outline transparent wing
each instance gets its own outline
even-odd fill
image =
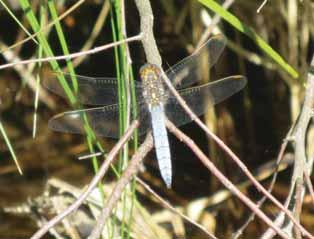
[[[55,131],[78,134],[85,134],[84,123],[86,119],[96,135],[104,137],[115,138],[119,138],[119,108],[117,104],[107,106],[73,111],[69,111],[59,114],[55,116],[49,120],[49,128]],[[146,106],[143,104],[138,107],[140,123],[139,131],[139,135],[142,135],[147,132],[150,127],[150,120]]]
[[[180,94],[192,110],[197,116],[201,115],[208,110],[208,108],[228,98],[242,89],[246,84],[246,78],[242,76],[231,76],[214,82],[202,85],[202,86],[193,87],[179,91]],[[186,113],[175,97],[171,96],[168,100],[166,106],[166,114],[168,119],[172,121],[175,125],[180,126],[192,121],[190,117]]]
[[[199,76],[196,74],[198,73],[197,69],[199,62],[203,57],[207,57],[209,63],[208,70],[216,63],[219,58],[225,47],[226,42],[225,38],[221,35],[216,35],[210,39],[191,55],[185,58],[167,70],[166,73],[168,77],[172,82],[175,87],[181,89],[193,84],[199,81]]]
[[[116,78],[104,77],[90,77],[78,75],[75,75],[76,79],[77,79],[79,92],[77,97],[82,104],[93,105],[107,105],[116,104],[118,101],[118,83]],[[58,72],[54,72],[49,76],[44,77],[43,84],[45,87],[54,93],[65,98],[67,98],[65,93],[62,87],[59,83],[57,79],[58,74],[62,74],[65,78],[69,85],[72,86],[72,77],[70,74]],[[140,99],[143,96],[140,94],[141,88],[141,83],[135,82],[136,91],[138,92],[137,95]]]

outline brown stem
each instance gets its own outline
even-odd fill
[[[135,119],[125,133],[112,149],[104,161],[99,170],[85,191],[80,195],[76,201],[61,213],[56,216],[49,221],[34,234],[30,239],[38,239],[42,237],[51,228],[61,221],[65,217],[77,209],[84,201],[101,180],[116,157],[120,150],[129,139],[132,135],[135,129],[139,126],[139,122]]]
[[[109,197],[105,203],[100,215],[97,219],[96,225],[88,239],[96,239],[100,237],[104,226],[108,218],[111,214],[114,207],[120,198],[123,191],[126,186],[135,175],[139,169],[140,164],[143,159],[147,154],[153,147],[153,139],[151,134],[149,133],[144,141],[133,156],[126,169],[117,183]]]

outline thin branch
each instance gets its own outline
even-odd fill
[[[96,225],[88,238],[89,239],[95,239],[99,238],[101,234],[106,221],[111,214],[113,209],[123,193],[124,189],[140,168],[140,164],[143,159],[147,154],[153,147],[153,138],[150,132],[146,137],[145,141],[141,145],[133,156],[124,172],[123,173],[120,178],[106,202],[105,201],[104,207],[96,221]]]
[[[313,158],[307,158],[306,153],[305,145],[307,132],[309,126],[312,118],[313,118],[314,104],[314,56],[313,56],[308,76],[306,87],[305,97],[303,106],[292,135],[292,137],[294,140],[295,157],[295,161],[293,173],[291,181],[290,186],[289,194],[285,202],[285,205],[290,206],[295,212],[297,205],[302,204],[304,198],[305,192],[304,174],[311,175],[313,168]],[[277,216],[276,221],[283,223],[285,217],[281,214]],[[274,234],[271,228],[265,232],[265,239],[270,238],[268,235]],[[303,187],[302,190],[296,190],[297,182],[302,184]],[[292,234],[292,230],[291,223],[288,223],[286,228],[290,228]],[[291,204],[292,199],[297,199]]]
[[[140,28],[143,35],[142,42],[146,56],[147,62],[152,63],[156,65],[161,67],[162,63],[161,57],[158,50],[155,38],[154,39],[153,28],[153,24],[154,18],[149,0],[135,0],[136,5],[138,9],[138,11],[140,15]]]
[[[290,129],[283,142],[279,151],[276,162],[277,170],[276,168],[275,173],[272,178],[270,185],[268,189],[268,192],[271,193],[274,186],[276,182],[279,170],[278,170],[281,163],[283,159],[284,155],[285,152],[294,127],[294,124]],[[255,217],[255,213],[253,212],[248,218],[244,224],[233,234],[233,239],[235,239],[239,238],[244,230],[248,225],[254,218]],[[260,209],[266,200],[267,199],[266,196],[263,196],[257,203],[257,205]],[[277,226],[279,226],[278,223]]]
[[[265,5],[266,5],[268,0],[264,0],[257,10],[257,13],[261,13],[260,12]]]
[[[302,210],[302,205],[304,193],[305,192],[304,181],[298,180],[296,186],[296,191],[295,195],[298,197],[294,199],[296,202],[294,208],[294,214],[298,221],[300,221],[300,218]],[[289,233],[297,239],[302,239],[301,233],[299,229],[297,227],[293,227],[293,229],[292,230],[287,233]]]
[[[95,24],[92,30],[88,39],[84,45],[80,50],[81,51],[85,51],[91,48],[94,42],[97,38],[101,31],[108,15],[110,8],[110,2],[108,1],[104,1],[103,5]],[[73,62],[74,67],[76,67],[82,63],[85,58],[82,56],[83,57],[76,58]]]
[[[189,107],[174,87],[164,72],[162,70],[164,81],[172,93],[176,98],[182,107],[190,117],[194,121],[199,125],[202,130],[222,148],[240,168],[252,182],[256,188],[264,194],[268,198],[279,208],[288,216],[291,220],[302,232],[302,233],[310,238],[314,238],[293,216],[291,212],[288,210],[272,195],[255,179],[254,175],[250,172],[246,166],[227,145],[225,145],[223,141],[217,136],[210,131],[207,127],[195,114]]]
[[[267,217],[256,205],[253,201],[252,201],[245,195],[225,176],[219,170],[209,159],[198,147],[191,138],[190,138],[181,131],[171,122],[168,119],[166,122],[167,127],[178,139],[186,144],[194,153],[201,161],[221,183],[240,199],[243,203],[256,213],[257,216],[261,218],[264,222],[272,228],[283,238],[289,238],[283,231],[272,222],[272,220]]]
[[[66,11],[53,21],[44,27],[40,29],[41,30],[31,35],[23,40],[16,43],[2,50],[0,53],[1,54],[6,51],[12,49],[21,45],[31,40],[35,37],[40,33],[48,30],[57,22],[61,20],[67,16],[82,4],[86,1],[85,0],[81,0],[77,2]]]
[[[142,35],[141,33],[137,35],[123,40],[93,48],[93,49],[81,52],[78,52],[67,55],[56,56],[37,59],[19,61],[12,63],[4,64],[0,66],[0,70],[3,69],[7,68],[12,67],[18,64],[28,64],[33,63],[44,62],[54,60],[67,60],[85,55],[89,55],[97,53],[119,45],[127,42],[138,41],[142,39]]]
[[[49,221],[32,236],[31,239],[37,239],[41,238],[44,234],[48,232],[50,228],[51,228],[61,221],[61,220],[74,211],[80,206],[92,191],[97,185],[103,177],[121,149],[122,149],[124,145],[129,139],[132,135],[135,129],[139,126],[139,122],[135,119],[125,133],[115,145],[108,155],[106,159],[101,166],[99,170],[85,191],[80,195],[76,201],[61,213]]]

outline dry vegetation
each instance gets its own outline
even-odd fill
[[[24,29],[19,25],[0,0],[0,160],[0,238],[40,238],[42,233],[45,238],[88,238],[98,238],[97,229],[106,238],[204,238],[314,238],[313,210],[314,196],[311,178],[314,155],[313,129],[314,91],[313,67],[314,3],[309,0],[268,0],[257,13],[263,1],[231,0],[216,2],[239,19],[245,34],[241,33],[220,11],[213,12],[197,1],[166,0],[160,1],[139,0],[129,1],[88,1],[47,1],[32,0],[28,9],[26,0],[9,1],[5,2]],[[131,136],[138,122],[126,122],[123,127],[127,132],[120,141],[96,138],[89,132],[86,136],[52,133],[46,123],[55,114],[74,108],[75,102],[70,100],[69,104],[40,86],[40,82],[54,66],[50,48],[56,57],[70,54],[62,47],[67,46],[71,53],[82,52],[71,59],[76,73],[92,76],[120,76],[127,78],[131,76],[130,60],[136,79],[141,65],[147,61],[167,68],[189,54],[204,41],[217,32],[224,34],[227,40],[227,46],[213,73],[209,75],[206,58],[200,67],[203,82],[236,74],[245,75],[249,83],[242,92],[213,108],[199,122],[189,124],[179,129],[168,123],[174,169],[173,189],[167,189],[160,177],[154,153],[148,153],[153,148],[151,135],[139,140],[138,148],[134,147],[134,140]],[[78,161],[78,156],[101,150],[106,152],[105,156]],[[37,32],[30,12],[34,13],[43,30],[25,41],[29,34]],[[112,47],[105,50],[96,47],[119,41],[123,42],[115,54]],[[59,223],[60,213],[69,212],[69,208],[76,211]],[[260,42],[258,35],[279,55],[274,54]],[[59,63],[63,70],[71,64],[67,58]],[[19,175],[13,157],[16,157],[24,174]],[[61,27],[67,43],[59,43]],[[59,31],[52,23],[58,23],[57,16],[61,17]],[[154,28],[151,27],[150,5],[154,19]],[[103,184],[102,189],[96,187],[100,180]],[[36,60],[49,56],[49,61]],[[255,29],[250,33],[245,26]]]

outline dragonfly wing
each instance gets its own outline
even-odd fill
[[[217,35],[212,37],[192,54],[171,67],[166,71],[167,76],[171,81],[175,87],[181,89],[193,84],[194,83],[199,82],[200,77],[198,75],[198,71],[197,69],[201,60],[205,57],[207,57],[209,63],[208,70],[216,63],[219,58],[225,47],[226,42],[225,38],[221,35]]]
[[[203,114],[207,111],[209,107],[214,105],[228,98],[239,91],[245,86],[246,82],[246,78],[242,76],[231,76],[217,81],[205,84],[201,86],[193,87],[179,91],[180,94],[195,114],[199,116]],[[192,121],[185,111],[174,96],[171,96],[168,100],[166,106],[166,114],[169,120],[171,120],[175,125],[180,126]]]
[[[102,137],[119,138],[119,108],[117,104],[107,106],[88,109],[72,111],[62,113],[55,116],[49,120],[49,126],[52,130],[61,132],[79,134],[86,134],[85,127],[85,122],[88,122],[88,124],[95,134]],[[146,107],[143,105],[137,108],[139,108],[140,121],[141,123],[138,131],[140,135],[144,134],[148,130],[150,126],[149,121]]]
[[[61,72],[54,72],[50,76],[44,77],[43,84],[45,87],[54,93],[64,98],[67,98],[66,94],[63,88],[59,83],[58,76],[62,77],[63,76],[69,86],[72,86],[72,78],[76,78],[78,85],[78,93],[77,97],[82,104],[93,105],[107,105],[116,104],[118,101],[118,82],[116,78],[104,77],[97,77],[99,78],[77,75],[73,75]],[[138,91],[142,88],[140,83],[135,82],[135,86]],[[141,98],[141,94],[138,92],[137,95]]]

